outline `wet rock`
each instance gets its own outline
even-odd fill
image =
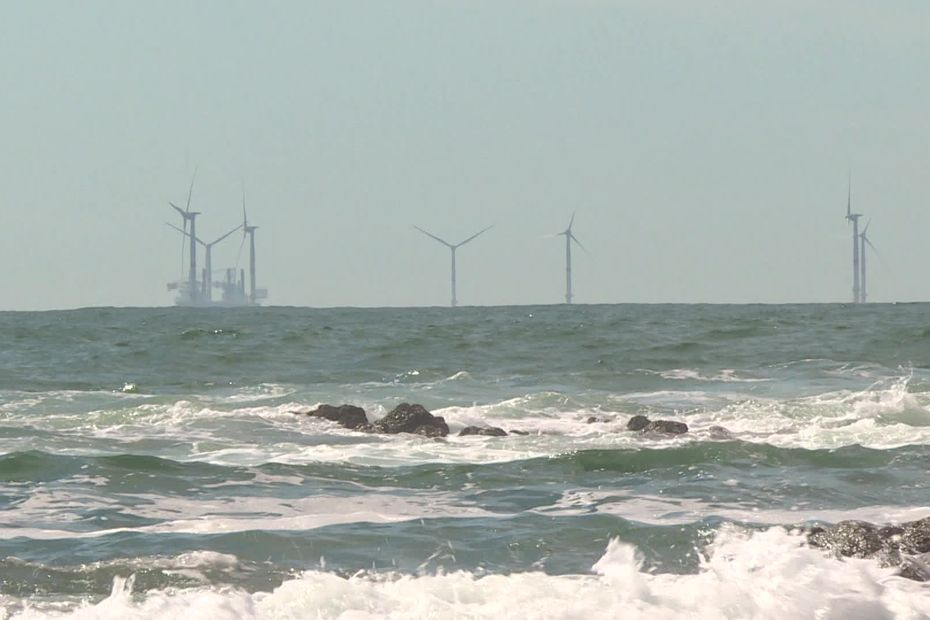
[[[506,436],[507,432],[500,428],[496,427],[467,426],[461,430],[457,435],[462,436],[477,435],[482,436]]]
[[[429,437],[445,437],[449,432],[448,426],[442,416],[435,416],[428,412],[422,405],[403,403],[395,407],[392,411],[372,425],[373,432],[390,434],[405,433],[411,433],[423,435]]]
[[[511,430],[510,429],[509,434],[513,435],[524,436],[528,436],[530,433],[526,431],[520,430]]]
[[[899,575],[917,581],[930,581],[930,517],[896,526],[880,527],[864,521],[842,521],[833,526],[812,528],[808,533],[807,539],[810,546],[829,550],[840,557],[864,558],[877,560],[882,566],[897,567]]]
[[[833,527],[825,530],[818,534],[810,536],[809,540],[812,545],[830,549],[839,555],[846,557],[865,558],[872,557],[882,549],[883,544],[875,525],[861,521],[841,521]]]
[[[355,406],[344,404],[340,406],[335,406],[327,404],[323,404],[316,409],[305,413],[311,417],[320,418],[335,422],[346,428],[353,429],[360,429],[368,424],[368,420],[364,410]]]
[[[669,434],[682,434],[689,431],[687,424],[680,422],[664,420],[657,420],[655,421],[651,421],[646,427],[643,432],[651,432]]]
[[[627,429],[633,431],[639,431],[645,433],[682,434],[688,432],[688,427],[685,423],[666,420],[649,420],[646,416],[640,415],[636,415],[627,422]]]
[[[627,425],[627,429],[633,431],[641,431],[647,427],[650,421],[646,416],[640,415],[635,415],[628,421]]]
[[[922,554],[930,552],[930,517],[926,518],[904,524],[901,528],[900,537],[900,547],[905,553]]]
[[[712,426],[707,429],[709,437],[713,439],[720,440],[728,440],[734,438],[733,434],[727,429],[723,427],[719,426]]]

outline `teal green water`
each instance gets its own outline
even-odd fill
[[[642,579],[704,589],[694,581],[715,573],[720,588],[735,586],[707,567],[727,554],[738,565],[771,541],[801,524],[859,518],[883,523],[930,516],[930,305],[579,306],[433,309],[97,309],[0,315],[0,616],[44,617],[111,608],[148,617],[184,617],[193,596],[218,596],[236,617],[292,617],[283,612],[331,618],[354,608],[342,590],[320,607],[304,598],[273,607],[307,580],[318,580],[313,591],[335,592],[344,583],[371,605],[372,618],[388,616],[378,605],[408,578],[439,597],[441,579],[466,579],[444,617],[483,617],[462,596],[463,588],[491,587],[493,575],[512,580],[504,589],[537,587],[513,579],[541,579],[540,593],[589,576],[595,562],[621,562],[608,547],[614,538],[637,555],[630,568]],[[375,420],[400,402],[416,402],[445,417],[453,433],[446,439],[361,434],[289,413],[323,403],[358,403]],[[647,437],[625,431],[626,420],[639,414],[688,422],[690,433],[678,438]],[[689,617],[675,603],[638,593],[646,617]],[[457,430],[476,423],[529,433],[504,437],[456,437]],[[824,579],[848,565],[812,554],[803,560],[807,571]],[[398,605],[393,617],[419,617],[423,607]],[[925,617],[922,600],[912,614],[870,617]],[[509,618],[503,595],[493,614]]]

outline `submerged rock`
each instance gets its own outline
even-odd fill
[[[337,423],[346,428],[353,429],[360,429],[368,425],[368,420],[364,410],[359,407],[345,404],[338,406],[324,404],[315,409],[304,414],[312,417],[325,419]]]
[[[640,415],[636,415],[627,422],[627,429],[633,431],[638,431],[644,433],[681,434],[688,432],[688,427],[685,423],[666,420],[657,420],[651,421],[646,416]]]
[[[374,423],[371,428],[372,432],[391,434],[404,433],[411,433],[423,435],[429,437],[445,437],[449,432],[448,426],[442,416],[435,416],[428,412],[422,405],[403,403],[396,407],[384,417]]]
[[[506,436],[507,432],[498,427],[490,427],[468,426],[461,430],[457,435],[462,436],[477,435],[482,436]]]
[[[732,433],[727,429],[723,427],[714,425],[708,428],[707,431],[708,435],[713,439],[724,440],[733,439],[734,437]]]

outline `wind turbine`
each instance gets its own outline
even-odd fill
[[[487,227],[461,242],[457,244],[452,244],[432,234],[417,226],[414,226],[417,230],[446,246],[451,250],[451,307],[457,307],[456,284],[456,250],[460,247],[466,244],[493,227],[493,225]]]
[[[566,291],[565,298],[566,304],[571,304],[573,299],[572,286],[571,261],[571,244],[573,240],[580,248],[585,248],[572,233],[572,226],[575,215],[573,212],[568,226],[565,231],[559,233],[555,236],[565,236],[566,244]]]
[[[863,214],[851,213],[851,178],[850,176],[848,196],[846,220],[852,223],[853,227],[853,291],[854,303],[860,303],[862,299],[860,288],[860,240],[858,228],[858,220]]]
[[[873,249],[872,250],[878,252],[867,236],[867,232],[871,222],[869,221],[860,235],[861,262],[860,266],[861,270],[861,292],[860,297],[861,303],[866,303],[867,299],[866,278],[866,245]]]
[[[196,175],[196,170],[191,181],[187,202],[186,209],[183,210],[172,202],[169,201],[170,206],[176,210],[183,218],[183,232],[187,235],[187,223],[190,222],[190,235],[189,253],[190,253],[188,282],[189,294],[192,301],[197,299],[198,293],[196,286],[196,278],[197,274],[196,263],[196,217],[201,212],[194,212],[190,211],[192,192]]]
[[[207,243],[198,238],[193,236],[192,234],[169,223],[168,226],[187,236],[191,236],[196,242],[201,244],[205,249],[205,276],[202,285],[203,289],[201,292],[208,303],[212,302],[212,247],[228,237],[242,226],[238,225],[228,232],[211,242]]]
[[[250,277],[250,286],[249,301],[253,306],[256,302],[256,266],[255,243],[255,231],[259,227],[248,225],[246,212],[244,191],[243,194],[243,222],[241,226],[243,230],[243,244],[247,235],[250,241],[249,269]]]

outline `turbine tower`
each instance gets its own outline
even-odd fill
[[[860,281],[861,285],[860,300],[861,303],[866,303],[867,299],[866,276],[866,246],[870,247],[874,251],[878,252],[866,235],[870,225],[870,221],[869,221],[860,235],[860,249],[861,253],[860,272]]]
[[[196,218],[201,212],[191,212],[190,207],[193,187],[196,176],[195,172],[190,185],[186,208],[183,210],[172,202],[169,201],[170,206],[176,210],[183,218],[183,231],[186,235],[188,222],[190,222],[189,265],[188,287],[189,295],[192,302],[199,297],[196,285],[197,270],[196,265]]]
[[[493,225],[482,230],[461,242],[457,244],[452,244],[414,225],[417,230],[451,249],[451,307],[457,307],[456,284],[456,250],[460,247],[466,244],[493,227]]]
[[[853,303],[860,303],[862,299],[860,285],[860,238],[858,228],[858,221],[862,214],[854,213],[851,212],[851,179],[850,179],[848,192],[848,196],[846,220],[852,223],[853,227],[853,234],[852,238],[853,244]]]
[[[224,240],[239,229],[242,225],[239,225],[215,240],[209,243],[205,242],[188,232],[169,223],[167,225],[181,233],[192,238],[197,243],[201,244],[205,249],[205,272],[202,284],[202,289],[201,293],[206,303],[212,303],[212,250],[213,246]]]
[[[249,266],[250,288],[249,299],[250,305],[255,305],[256,301],[256,264],[255,241],[255,232],[258,227],[248,225],[245,204],[245,197],[243,192],[243,221],[242,225],[243,233],[243,242],[248,235],[250,243]]]
[[[565,300],[566,304],[571,304],[573,299],[571,265],[571,245],[573,240],[580,248],[584,247],[572,233],[572,226],[575,215],[573,212],[568,226],[565,231],[556,234],[559,236],[565,236],[566,246],[566,289]]]

